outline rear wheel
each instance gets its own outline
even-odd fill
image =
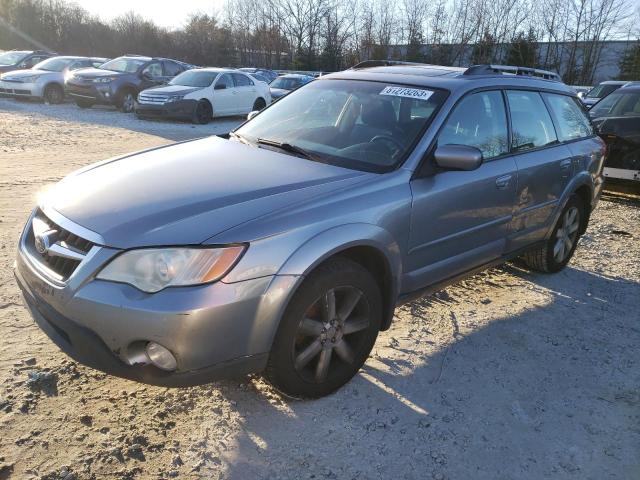
[[[212,120],[213,116],[213,111],[211,105],[208,101],[204,100],[200,100],[196,106],[194,114],[193,122],[199,124],[208,124]]]
[[[584,205],[580,197],[574,194],[570,198],[562,212],[555,226],[551,236],[541,248],[527,252],[524,256],[524,261],[532,269],[548,273],[554,273],[560,271],[567,265],[574,253],[579,239],[581,223],[584,215]]]
[[[91,108],[93,105],[93,103],[89,101],[85,100],[81,100],[79,99],[75,101],[75,102],[77,106],[84,109]]]
[[[133,91],[129,90],[126,90],[119,95],[118,104],[118,108],[124,113],[129,113],[133,112],[135,104],[135,95]]]
[[[262,98],[258,98],[254,103],[252,111],[259,111],[266,107],[266,103],[264,99]]]
[[[312,398],[324,396],[334,391],[349,381],[358,371],[366,360],[375,342],[381,323],[381,296],[378,286],[369,272],[358,264],[347,259],[338,257],[327,262],[307,277],[292,299],[281,322],[270,356],[265,374],[266,378],[278,389],[289,396]]]
[[[64,91],[59,85],[53,84],[46,87],[44,93],[44,99],[46,103],[51,104],[61,104],[64,100]]]

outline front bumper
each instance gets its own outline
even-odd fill
[[[75,100],[85,100],[92,103],[110,105],[115,103],[116,99],[116,93],[112,88],[111,84],[94,84],[91,82],[74,83],[73,81],[67,81],[65,84],[65,93]]]
[[[269,351],[284,307],[297,277],[271,276],[233,283],[218,282],[194,287],[169,288],[155,294],[146,294],[129,285],[97,280],[93,278],[96,272],[119,251],[99,246],[85,258],[65,284],[49,281],[23,246],[23,234],[14,272],[26,304],[37,324],[64,352],[79,362],[110,374],[155,385],[182,386],[206,383],[216,379],[260,371],[265,367]],[[139,359],[147,341],[154,341],[170,349],[178,361],[178,369],[169,373]]]
[[[191,120],[194,116],[198,101],[194,99],[185,99],[164,104],[142,104],[138,102],[135,103],[135,112],[138,116],[143,117],[165,118]]]
[[[43,94],[43,90],[42,85],[40,85],[36,82],[32,82],[26,83],[14,81],[0,81],[0,95],[5,96],[27,98],[42,98]]]

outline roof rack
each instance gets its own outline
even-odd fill
[[[423,63],[411,62],[391,60],[367,60],[359,63],[351,67],[351,70],[355,70],[359,69],[375,67],[386,66],[396,66],[401,65],[412,66],[424,66],[429,65]]]
[[[544,79],[563,82],[560,75],[554,72],[527,67],[500,65],[485,64],[481,65],[475,65],[468,68],[464,73],[464,75],[476,75],[501,74],[521,76],[530,76],[539,77]]]

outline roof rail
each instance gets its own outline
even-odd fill
[[[367,68],[384,66],[388,66],[407,65],[407,66],[416,65],[424,66],[428,64],[423,63],[411,62],[391,60],[367,60],[359,63],[351,67],[351,70],[355,70],[360,69]]]
[[[544,79],[562,82],[560,75],[554,72],[527,67],[502,65],[482,64],[484,65],[474,65],[468,68],[464,73],[464,75],[476,75],[501,74],[521,76],[530,76],[539,77]]]

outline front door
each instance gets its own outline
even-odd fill
[[[483,164],[475,171],[436,171],[411,182],[413,200],[410,238],[402,290],[407,293],[455,276],[498,258],[504,253],[514,205],[518,173],[514,159],[509,155],[507,122],[504,99],[501,91],[483,91],[468,95],[459,102],[439,133],[437,145],[457,144],[477,147],[483,152]]]
[[[226,115],[232,115],[237,114],[237,94],[231,74],[227,73],[224,73],[217,78],[214,87],[213,100],[214,98],[213,107],[215,116]]]

